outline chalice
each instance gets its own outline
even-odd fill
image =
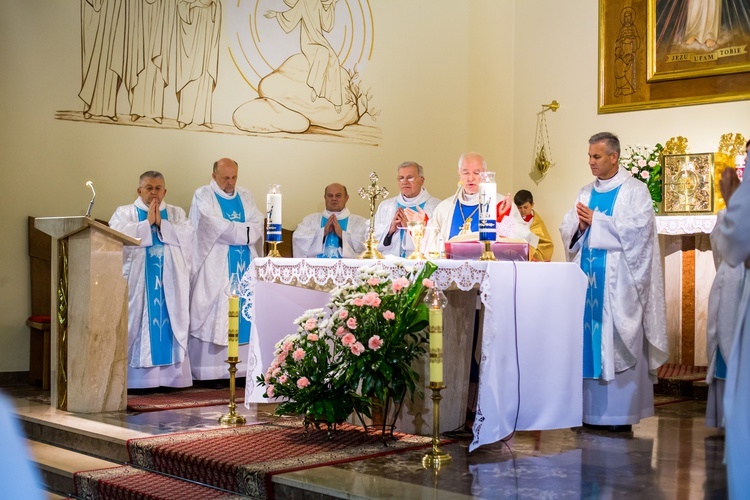
[[[413,239],[415,249],[408,257],[409,260],[425,260],[425,256],[420,252],[421,241],[424,236],[425,229],[424,222],[420,221],[407,221],[407,228]]]

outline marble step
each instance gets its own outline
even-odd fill
[[[74,493],[74,485],[73,476],[75,472],[86,470],[99,469],[120,466],[120,463],[105,460],[37,441],[27,440],[28,447],[32,460],[40,470],[45,487],[49,490],[48,498],[63,498]]]
[[[124,463],[128,461],[128,455],[126,445],[128,439],[148,436],[148,434],[87,418],[53,408],[48,405],[23,404],[21,400],[17,400],[16,414],[26,435],[30,440],[76,451],[82,454],[118,463]]]

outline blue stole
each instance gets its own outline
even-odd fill
[[[601,349],[602,343],[602,324],[606,274],[607,250],[589,248],[588,242],[589,230],[587,230],[581,249],[581,267],[588,279],[588,284],[584,317],[583,360],[583,378],[601,379],[602,371]],[[614,206],[620,187],[604,193],[600,193],[593,188],[588,207],[609,216],[613,213]]]
[[[317,255],[318,258],[342,258],[342,253],[340,249],[341,245],[341,239],[333,231],[325,237],[323,245],[323,252]],[[343,231],[346,231],[348,226],[348,217],[343,219],[338,220],[339,225]],[[321,228],[324,228],[329,218],[321,215]]]
[[[722,355],[720,347],[717,347],[717,358],[715,370],[715,378],[723,380],[726,380],[727,376],[727,365],[725,360]]]
[[[400,242],[399,251],[399,256],[403,258],[407,257],[405,248],[404,247],[404,241],[406,234],[407,229],[399,229]],[[414,206],[408,207],[397,202],[397,209],[399,208],[403,209],[410,208],[414,209]],[[426,201],[416,206],[423,209],[426,204]]]
[[[228,275],[231,280],[232,274],[237,273],[239,279],[241,280],[251,260],[250,249],[245,245],[229,245],[228,252]],[[224,218],[233,222],[245,222],[245,217],[244,208],[240,196],[236,194],[232,199],[227,199],[215,194],[221,209]],[[239,344],[248,344],[250,336],[251,324],[241,312],[240,316],[239,335]],[[244,310],[245,299],[240,296],[240,311]]]
[[[465,219],[471,217],[470,228],[471,226],[471,232],[477,232],[479,229],[479,205],[471,206],[461,204],[459,200],[456,200],[456,202],[453,213],[449,238],[451,238],[459,234],[463,226]]]
[[[154,366],[172,365],[173,335],[163,288],[163,270],[164,244],[158,237],[158,228],[155,224],[150,227],[152,235],[152,245],[146,249],[146,263],[145,267],[146,285],[146,299],[149,329],[149,337],[151,349],[151,361]],[[147,220],[149,212],[137,207],[139,221]],[[168,220],[168,215],[166,209],[160,211],[162,220]]]

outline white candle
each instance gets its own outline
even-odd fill
[[[239,297],[235,295],[229,296],[228,325],[228,358],[234,360],[238,359],[239,351]]]
[[[271,185],[267,197],[267,241],[276,242],[280,242],[282,233],[282,199],[279,185]]]
[[[496,209],[497,186],[494,180],[495,172],[483,172],[480,174],[479,195],[480,202],[479,225],[479,239],[482,241],[496,241],[496,227],[497,207]]]

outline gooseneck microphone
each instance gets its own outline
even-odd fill
[[[85,215],[86,217],[90,217],[91,211],[94,204],[94,202],[96,195],[93,184],[91,181],[87,181],[86,184],[91,190],[93,195],[88,206],[88,207],[87,211]]]

